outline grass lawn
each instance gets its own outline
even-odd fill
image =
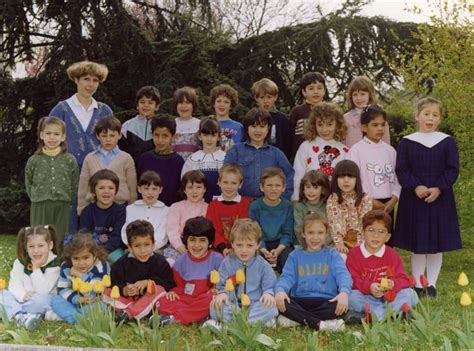
[[[470,317],[468,340],[474,345],[474,320],[472,312],[472,305],[467,309],[460,306],[461,287],[456,284],[459,272],[464,271],[473,282],[474,280],[474,237],[474,218],[472,212],[474,181],[470,179],[465,182],[460,182],[457,187],[460,214],[464,248],[459,251],[444,254],[443,265],[438,284],[439,297],[428,302],[423,300],[431,312],[424,322],[431,322],[428,328],[433,334],[426,336],[414,324],[398,323],[398,327],[393,325],[393,342],[388,342],[380,338],[381,333],[376,331],[374,326],[372,332],[364,330],[362,326],[351,326],[341,333],[316,333],[305,327],[286,329],[264,329],[264,333],[276,340],[280,340],[281,350],[342,350],[346,349],[361,350],[383,349],[392,350],[402,349],[407,350],[450,349],[444,343],[443,337],[450,337],[452,344],[452,349],[457,350],[457,337],[452,328],[461,328],[462,322],[461,316],[468,312]],[[73,327],[62,322],[43,322],[39,328],[33,333],[20,332],[15,339],[11,333],[6,333],[4,324],[0,324],[0,342],[45,345],[49,344],[81,347],[92,346],[78,340],[78,334]],[[202,332],[198,326],[186,327],[172,325],[162,329],[163,346],[178,333],[175,350],[191,349],[195,351],[212,349],[207,345],[214,339],[208,331]],[[0,235],[0,277],[9,279],[9,271],[15,257],[15,235]],[[126,325],[116,339],[114,348],[150,348],[145,341],[143,335],[135,328]],[[408,268],[408,253],[400,251]],[[436,322],[436,313],[439,313],[440,321]],[[235,350],[246,349],[236,345]],[[385,325],[385,329],[392,327]]]

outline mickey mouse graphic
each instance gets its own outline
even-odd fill
[[[327,145],[323,147],[323,152],[318,155],[318,159],[320,168],[322,172],[326,174],[329,177],[333,175],[334,173],[334,168],[332,164],[335,159],[340,156],[340,152],[338,148],[330,146],[331,145]]]

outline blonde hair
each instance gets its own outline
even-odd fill
[[[103,83],[106,79],[108,75],[108,69],[105,65],[89,61],[82,61],[74,63],[68,67],[66,71],[68,76],[70,80],[75,81],[75,79],[89,74],[98,78],[100,83]]]
[[[442,103],[438,100],[434,98],[430,97],[425,97],[418,101],[417,105],[416,106],[416,114],[419,114],[427,105],[431,105],[431,104],[439,106],[440,112],[442,115]]]
[[[47,243],[51,242],[53,243],[53,247],[51,251],[55,254],[57,254],[57,236],[55,228],[51,225],[35,225],[37,226],[27,227],[21,228],[18,234],[17,239],[17,243],[16,247],[17,257],[22,264],[26,265],[30,262],[30,258],[27,252],[27,247],[28,239],[32,236],[36,235],[40,235],[44,236]]]
[[[264,78],[252,84],[251,91],[254,97],[257,97],[262,96],[268,94],[274,96],[278,95],[279,92],[278,87],[275,82],[267,78]]]
[[[312,106],[311,108],[307,125],[304,131],[304,136],[307,141],[312,141],[318,136],[316,126],[318,120],[328,121],[335,120],[336,124],[336,128],[334,138],[337,141],[341,141],[345,138],[347,131],[347,127],[344,121],[343,116],[343,112],[336,104],[327,102],[321,102]]]
[[[260,177],[260,185],[264,185],[266,180],[273,177],[279,177],[284,185],[286,185],[286,177],[284,173],[280,168],[276,167],[267,167],[262,173]]]
[[[304,234],[305,228],[312,223],[316,222],[320,222],[321,223],[325,226],[326,230],[326,235],[328,235],[329,227],[328,221],[325,215],[315,212],[305,215],[302,227],[302,233],[300,234]],[[306,241],[303,237],[302,243],[304,248],[306,249],[307,247]]]
[[[231,229],[230,237],[230,241],[233,242],[238,239],[249,240],[255,240],[258,244],[261,240],[262,236],[262,232],[259,224],[255,221],[246,217],[245,219],[236,219]]]
[[[368,105],[372,105],[377,103],[377,100],[373,83],[368,77],[364,76],[356,76],[351,82],[348,87],[346,98],[346,102],[349,109],[354,109],[356,107],[352,100],[352,94],[356,91],[364,91],[369,93],[369,98]]]
[[[227,163],[229,164],[224,164],[219,170],[219,180],[221,180],[224,174],[234,174],[238,176],[239,177],[241,182],[242,182],[243,178],[243,172],[242,168],[239,164],[233,163]]]
[[[43,154],[43,149],[45,146],[44,142],[41,138],[40,135],[48,125],[55,125],[60,126],[64,135],[65,135],[66,131],[66,126],[63,120],[56,117],[51,117],[45,116],[47,117],[42,117],[39,121],[37,129],[38,147],[34,154]],[[67,145],[66,139],[60,143],[61,153],[67,152]]]

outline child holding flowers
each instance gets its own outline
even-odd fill
[[[69,243],[65,246],[62,258],[64,262],[61,266],[57,289],[58,287],[58,294],[52,298],[52,309],[65,321],[71,324],[77,324],[77,315],[86,313],[90,310],[89,306],[100,301],[99,293],[101,289],[97,288],[97,282],[101,282],[104,277],[110,273],[110,267],[106,260],[107,254],[102,247],[97,244],[95,238],[90,234],[74,234]]]
[[[252,324],[261,321],[268,327],[275,327],[278,313],[273,294],[273,288],[276,282],[276,277],[271,265],[261,256],[257,254],[262,235],[261,229],[257,222],[250,219],[237,219],[234,224],[231,231],[232,252],[223,261],[219,270],[220,281],[216,285],[218,293],[212,300],[210,314],[212,319],[207,321],[204,326],[220,327],[218,320],[229,320],[233,318],[232,311],[238,311],[243,306],[248,307],[248,322]]]
[[[59,263],[56,254],[56,232],[52,226],[42,226],[38,226],[22,228],[18,234],[17,243],[17,258],[14,262],[10,275],[9,289],[0,291],[0,309],[5,308],[7,318],[15,320],[19,326],[23,326],[30,331],[34,331],[45,314],[46,319],[56,319],[51,309],[51,294],[56,294],[56,286],[59,274]]]
[[[329,226],[325,217],[315,212],[305,217],[302,229],[303,249],[297,249],[290,254],[282,273],[275,288],[276,296],[276,304],[282,315],[278,319],[280,326],[288,327],[302,324],[318,330],[344,330],[344,321],[338,318],[348,311],[348,299],[351,291],[352,281],[342,258],[336,250],[325,246]]]
[[[181,324],[186,325],[203,320],[209,315],[209,306],[213,296],[212,287],[210,277],[212,271],[216,273],[223,259],[223,257],[217,252],[210,250],[214,242],[215,232],[212,222],[204,217],[200,216],[187,220],[183,230],[183,240],[187,249],[187,254],[180,256],[177,260],[172,269],[175,282],[177,286],[169,291],[165,297],[160,298],[158,305],[158,309],[161,316],[161,324],[169,324],[176,320]]]

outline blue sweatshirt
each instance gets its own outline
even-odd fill
[[[216,287],[219,293],[227,293],[232,302],[235,302],[235,296],[236,295],[240,302],[240,294],[244,293],[244,288],[246,288],[246,292],[252,304],[253,303],[257,302],[263,294],[268,293],[272,295],[276,281],[276,276],[271,266],[263,257],[259,256],[254,257],[247,261],[246,276],[245,283],[235,285],[235,295],[233,293],[228,293],[225,290],[225,286],[226,280],[232,276],[235,276],[236,271],[240,269],[245,271],[245,265],[233,254],[231,254],[222,261],[219,271],[220,280]]]
[[[340,254],[334,249],[325,246],[319,251],[308,251],[301,249],[297,249],[290,254],[283,269],[275,288],[275,294],[284,290],[289,296],[300,297],[307,297],[332,298],[342,292],[346,292],[349,297],[352,287],[352,279]]]
[[[285,246],[290,246],[293,242],[294,223],[293,216],[293,207],[290,201],[282,198],[280,203],[275,206],[269,206],[264,202],[263,198],[259,198],[251,203],[249,207],[249,218],[250,218],[258,222],[262,230],[262,241],[260,247],[265,248],[266,246],[265,242],[279,240],[279,243]]]

